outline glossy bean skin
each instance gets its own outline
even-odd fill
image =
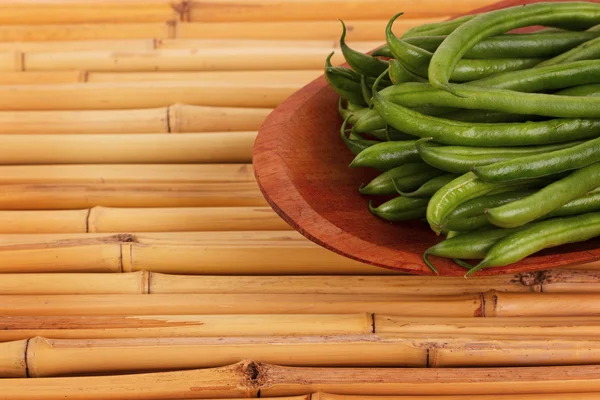
[[[361,90],[360,75],[353,71],[347,68],[332,66],[330,60],[334,53],[332,51],[326,59],[326,66],[324,75],[329,85],[338,95],[352,103],[363,106],[366,106]]]
[[[478,43],[488,37],[499,35],[518,28],[535,25],[540,25],[552,27],[573,27],[577,29],[586,29],[600,23],[600,5],[586,2],[538,3],[506,8],[481,14],[457,27],[434,52],[429,66],[428,75],[430,83],[435,87],[448,91],[454,90],[448,86],[453,71],[458,63],[465,54]]]
[[[458,176],[454,174],[444,174],[433,178],[425,183],[415,191],[411,192],[406,192],[398,191],[402,196],[416,198],[423,198],[428,199],[432,197],[436,192],[449,183],[453,180],[457,178]]]
[[[538,67],[545,67],[543,66],[562,64],[582,60],[597,60],[600,56],[600,38],[595,38],[565,52],[539,64]]]
[[[600,163],[596,163],[575,171],[567,176],[548,185],[531,195],[522,199],[498,207],[492,208],[487,210],[486,215],[489,221],[496,226],[504,228],[508,228],[517,227],[538,219],[562,206],[570,201],[580,197],[600,186]],[[506,184],[510,182],[505,182],[501,184]]]
[[[600,96],[600,84],[589,84],[585,85],[576,86],[558,91],[554,94],[560,95],[567,96]]]
[[[342,34],[340,38],[340,47],[346,61],[351,68],[359,74],[362,75],[376,78],[388,68],[388,63],[377,58],[352,49],[347,45],[345,40],[346,36],[346,27],[344,22],[340,20],[342,27]]]
[[[569,202],[552,212],[546,215],[547,218],[569,216],[593,212],[600,211],[600,189],[596,189],[583,196]]]
[[[394,85],[406,82],[426,82],[426,79],[414,74],[406,69],[399,61],[395,59],[391,59],[389,62],[389,77],[391,81]]]
[[[376,207],[372,206],[372,201],[369,202],[369,208],[370,212],[379,217],[389,221],[405,221],[424,218],[427,205],[427,199],[415,198],[409,198],[401,196],[398,196]]]
[[[478,79],[501,72],[519,70],[532,67],[544,60],[540,58],[526,59],[518,58],[514,59],[461,60],[453,71],[450,79],[455,82],[466,82]],[[401,40],[394,35],[392,31],[392,26],[398,14],[389,21],[386,30],[386,42],[389,49],[394,58],[399,61],[409,71],[416,75],[426,78],[428,77],[428,69],[433,55],[430,51],[425,50]]]
[[[418,36],[422,36],[447,35],[466,22],[471,20],[479,14],[471,14],[465,16],[459,17],[452,20],[420,25],[406,30],[402,36],[403,39]]]
[[[414,190],[433,177],[443,173],[424,163],[409,163],[397,167],[384,172],[376,177],[366,185],[360,186],[359,193],[366,195],[386,195],[397,194],[396,185],[404,191]]]
[[[376,144],[363,151],[354,158],[350,165],[351,168],[365,167],[379,169],[377,170],[385,171],[407,163],[413,163],[422,161],[415,146],[415,139],[408,141],[389,141]]]
[[[370,140],[358,139],[353,139],[347,138],[345,133],[347,124],[349,120],[349,117],[344,120],[344,121],[340,129],[341,138],[344,143],[351,152],[352,154],[357,155],[371,146],[380,143],[380,142]]]
[[[528,159],[530,155],[540,155],[539,157],[543,159],[547,154],[551,155],[555,151],[570,148],[575,148],[583,142],[570,142],[551,145],[519,147],[491,147],[445,146],[432,142],[427,139],[421,139],[416,142],[416,148],[423,161],[436,168],[449,172],[457,174],[463,174],[473,170],[481,180],[495,182],[503,180],[495,179],[489,180],[480,175],[479,170],[483,171],[488,164],[500,165],[511,160],[517,160],[514,162],[519,162],[524,159]],[[563,171],[557,171],[546,174],[534,176],[528,176],[528,178],[551,175]]]
[[[523,114],[506,113],[502,112],[485,110],[459,110],[448,114],[441,115],[441,117],[460,122],[496,123],[521,122],[534,121],[543,119],[543,117]]]
[[[496,229],[491,229],[466,233],[450,237],[443,241],[431,247],[424,252],[423,258],[428,267],[437,274],[437,270],[429,260],[429,256],[436,256],[445,258],[460,259],[480,259],[484,258],[489,249],[501,239],[518,230],[518,229]]]
[[[556,247],[564,244],[582,242],[600,236],[600,212],[595,212],[570,217],[556,218],[534,223],[497,241],[489,250],[481,262],[467,272],[466,277],[484,268],[504,266],[518,262],[526,257],[546,248]]]
[[[374,108],[384,121],[394,128],[405,133],[423,138],[431,137],[435,142],[451,145],[490,147],[538,145],[560,143],[596,137],[600,136],[600,120],[594,119],[553,119],[546,121],[515,123],[475,123],[454,121],[437,117],[426,116],[385,99],[381,94],[376,93],[373,99]]]

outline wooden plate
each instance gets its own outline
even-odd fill
[[[269,115],[260,130],[255,144],[253,162],[258,183],[265,197],[274,210],[293,227],[309,239],[326,248],[350,258],[372,265],[422,275],[432,274],[421,258],[424,251],[441,240],[424,223],[416,221],[391,224],[372,215],[367,208],[368,198],[358,193],[358,187],[376,176],[370,171],[347,168],[353,157],[339,138],[339,131],[342,121],[337,112],[338,96],[328,87],[326,79],[322,76],[288,98]],[[487,275],[539,270],[600,259],[600,239],[548,250],[509,266],[483,270],[478,275]],[[463,275],[465,271],[448,260],[432,257],[441,275]],[[510,0],[472,11],[478,12],[535,2]]]

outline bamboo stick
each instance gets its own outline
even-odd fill
[[[149,290],[148,286],[150,273],[145,271],[118,274],[76,273],[47,274],[43,273],[29,274],[3,274],[0,283],[0,294],[73,294],[147,294]]]
[[[230,163],[250,163],[252,159],[252,149],[257,132],[228,132],[226,133],[206,133],[178,135],[141,134],[131,135],[120,134],[42,135],[0,135],[0,147],[4,150],[0,156],[0,165],[47,164],[137,164]]]
[[[278,48],[262,47],[245,47],[239,46],[222,46],[218,48],[166,49],[118,52],[107,50],[63,52],[29,52],[24,54],[23,66],[25,71],[85,70],[93,72],[122,72],[201,71],[245,71],[322,69],[327,56],[332,50],[328,47],[282,47]],[[21,65],[4,61],[4,55],[0,52],[0,69],[13,70]],[[342,65],[345,61],[341,52],[336,52],[331,60],[334,65]],[[369,47],[365,52],[374,49]]]
[[[264,120],[272,110],[267,108],[249,108],[213,107],[197,106],[181,104],[176,104],[169,107],[169,124],[171,133],[206,132],[233,131],[258,131]]]
[[[345,1],[339,0],[317,1],[313,0],[297,1],[282,1],[252,0],[248,1],[212,0],[191,0],[189,12],[189,21],[200,22],[221,22],[244,21],[260,22],[267,21],[306,21],[344,19],[354,20],[373,19],[388,19],[398,11],[398,3],[392,0],[378,1],[375,8],[369,0],[359,0]],[[437,17],[444,20],[449,15],[454,15],[466,13],[476,8],[491,4],[486,0],[466,0],[450,3],[443,0],[428,0],[415,3],[411,2],[402,5],[402,10],[408,18]]]
[[[0,295],[0,315],[15,316],[44,316],[51,315],[74,316],[127,315],[173,315],[218,314],[226,315],[239,314],[345,314],[368,313],[395,314],[409,316],[452,316],[472,317],[480,307],[478,295],[460,296],[416,296],[388,295],[344,295],[316,294],[309,296],[294,294],[222,294],[218,296],[211,294],[153,294],[148,296],[130,295]],[[434,305],[444,303],[443,309]]]
[[[91,400],[143,400],[221,398],[239,397],[240,398],[257,397],[259,388],[252,380],[254,364],[245,361],[225,367],[188,371],[89,377],[29,379],[0,379],[0,400],[60,400],[64,399]]]
[[[560,269],[569,270],[575,269],[580,270],[591,270],[595,271],[600,269],[600,261],[591,261],[593,262],[585,263],[581,264],[583,263],[574,264],[562,267]]]
[[[255,183],[243,182],[234,184],[226,183],[168,184],[163,183],[149,184],[29,184],[0,185],[0,210],[57,210],[90,208],[98,206],[113,207],[130,207],[134,208],[143,207],[196,207],[267,206],[266,201]]]
[[[370,314],[341,314],[339,315],[244,315],[222,316],[216,315],[198,316],[194,315],[176,316],[114,316],[80,317],[47,316],[27,317],[12,317],[0,316],[0,341],[7,342],[39,336],[54,339],[97,339],[215,337],[276,336],[303,336],[358,335],[371,333],[372,320]],[[0,367],[0,374],[6,375],[6,370]],[[8,359],[17,359],[16,354]]]
[[[151,38],[164,39],[174,37],[174,23],[170,21],[165,22],[137,23],[116,23],[57,25],[8,25],[0,26],[0,42],[37,41],[67,41],[129,39],[146,39]]]
[[[81,71],[55,71],[33,72],[4,72],[0,73],[0,85],[28,85],[51,84],[61,84],[82,82],[86,82],[86,73]]]
[[[600,296],[595,293],[530,293],[525,295],[517,293],[497,292],[492,291],[484,294],[485,310],[485,315],[491,317],[505,317],[516,316],[523,317],[534,316],[538,317],[551,316],[587,316],[598,315],[600,312]]]
[[[217,22],[208,24],[204,23],[178,23],[176,39],[190,39],[188,38],[205,39],[271,39],[276,38],[280,40],[339,40],[341,33],[340,21],[330,20],[328,21],[270,22],[262,22],[258,24],[253,22]],[[393,12],[388,18],[373,20],[351,20],[345,21],[348,28],[347,40],[352,47],[352,41],[380,41],[382,45],[385,40],[385,27]],[[427,23],[438,22],[448,18],[440,17],[438,18],[430,18],[398,19],[393,28],[395,34],[400,35],[409,28]]]
[[[247,82],[243,85],[218,82],[166,81],[168,82],[136,82],[90,83],[29,86],[25,85],[0,87],[0,110],[22,111],[27,110],[114,110],[123,109],[164,107],[177,103],[224,107],[252,107],[273,108],[298,89],[296,83],[276,82],[269,86]]]
[[[169,208],[117,208],[97,207],[92,209],[88,219],[89,232],[175,232],[198,231],[253,231],[258,230],[273,231],[282,230],[286,231],[293,229],[269,207],[233,207]],[[0,212],[0,233],[3,229],[2,220],[2,212]]]
[[[45,111],[0,111],[0,134],[96,134],[119,133],[169,133],[168,107],[161,108],[113,110]]]
[[[224,84],[231,85],[247,85],[249,81],[256,85],[262,85],[266,87],[271,87],[276,84],[295,85],[298,89],[324,74],[322,69],[315,69],[313,70],[292,70],[238,71],[184,71],[166,72],[162,71],[156,72],[90,72],[87,76],[87,82],[95,83],[138,82],[146,82],[189,81]]]
[[[89,210],[53,210],[51,211],[41,210],[35,211],[0,211],[0,233],[21,234],[50,233],[84,233],[88,231],[87,222]]]
[[[85,165],[30,165],[0,166],[0,184],[21,184],[28,183],[51,184],[90,184],[155,183],[228,183],[255,182],[252,164],[113,164],[101,165],[87,164]]]
[[[24,61],[24,54],[17,52],[2,52],[0,55],[0,71],[24,71],[23,59]]]
[[[27,377],[27,369],[26,354],[28,339],[27,339],[0,344],[2,351],[0,351],[0,377],[7,378]]]
[[[311,395],[311,400],[401,400],[592,400],[598,398],[599,393],[595,392],[593,393],[558,393],[530,394],[504,395],[469,395],[447,396],[382,396],[369,396],[335,395],[323,393],[316,393]]]
[[[0,51],[5,52],[11,51],[26,52],[34,52],[38,51],[51,52],[84,51],[101,50],[126,51],[153,50],[156,45],[156,39],[123,39],[101,40],[75,40],[66,41],[26,41],[0,42]]]
[[[323,40],[277,40],[273,38],[263,40],[241,39],[164,39],[156,41],[156,49],[216,49],[225,47],[230,48],[234,47],[257,48],[266,48],[279,49],[288,47],[303,48],[320,48],[327,49],[329,52],[334,51],[340,52],[339,41]],[[353,41],[352,48],[356,50],[366,52],[382,46],[384,44],[380,41]],[[395,12],[390,14],[392,16]]]
[[[575,270],[570,270],[566,271],[560,270],[551,270],[537,273],[541,282],[541,291],[548,293],[577,292],[597,292],[600,288],[598,284],[600,281],[600,273],[595,271]]]

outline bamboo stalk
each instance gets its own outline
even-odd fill
[[[267,204],[256,184],[252,182],[231,183],[167,184],[163,183],[153,184],[72,184],[26,184],[0,185],[0,210],[57,210],[90,208],[98,206],[113,207],[130,207],[134,208],[143,207],[197,207],[266,206]]]
[[[207,133],[176,135],[142,134],[130,135],[121,134],[41,135],[0,135],[0,147],[4,150],[0,156],[0,165],[47,164],[137,164],[230,163],[250,163],[252,159],[252,149],[257,132],[228,132],[226,133]]]
[[[87,82],[95,83],[138,82],[157,82],[179,81],[215,83],[233,85],[247,85],[249,81],[256,85],[262,85],[266,87],[271,87],[276,84],[289,85],[294,85],[298,88],[302,87],[323,74],[323,69],[315,69],[313,70],[298,70],[232,71],[184,71],[166,72],[162,71],[154,72],[90,72],[87,76]]]
[[[90,210],[53,210],[51,211],[41,210],[35,211],[0,211],[0,233],[21,234],[50,233],[84,233],[88,231],[87,221]]]
[[[23,59],[24,61],[24,54],[17,52],[2,52],[0,55],[0,71],[24,71]]]
[[[600,261],[591,261],[593,262],[586,263],[582,263],[574,264],[562,267],[561,268],[561,269],[568,270],[576,269],[577,270],[590,270],[594,271],[596,270],[600,270]]]
[[[592,400],[597,398],[600,394],[596,392],[592,393],[558,393],[530,394],[502,395],[469,395],[447,396],[382,396],[369,396],[335,395],[323,393],[316,393],[311,395],[311,400],[401,400]]]
[[[33,41],[67,41],[129,39],[146,39],[151,38],[164,39],[174,37],[174,23],[170,21],[165,22],[135,23],[112,23],[90,24],[75,24],[69,25],[65,24],[55,25],[8,25],[0,26],[0,42]]]
[[[529,293],[526,295],[519,293],[497,292],[492,291],[484,294],[485,311],[485,315],[491,317],[508,317],[512,316],[527,317],[540,317],[551,316],[555,317],[564,316],[591,316],[600,314],[600,295],[593,293]]]
[[[328,21],[271,22],[262,22],[258,24],[253,22],[217,22],[208,24],[204,23],[178,23],[176,39],[190,39],[188,38],[205,39],[263,39],[294,40],[339,40],[341,33],[340,21],[330,20]],[[379,41],[384,45],[385,37],[385,27],[393,12],[388,18],[373,20],[353,20],[345,21],[348,27],[347,39],[350,46],[352,41]],[[396,34],[400,35],[409,28],[427,23],[438,22],[447,18],[440,17],[438,18],[429,18],[399,19],[394,25],[393,29]]]
[[[2,351],[0,351],[0,377],[7,378],[27,377],[27,370],[26,353],[28,341],[29,340],[26,339],[0,344]]]
[[[179,12],[182,7],[181,1],[172,2],[168,1],[152,0],[117,2],[110,2],[106,1],[86,3],[74,1],[54,1],[50,2],[37,0],[28,2],[6,1],[0,4],[0,24],[6,25],[29,24],[59,24],[139,22],[160,22],[170,19],[179,19]]]
[[[0,315],[15,316],[47,316],[52,315],[75,316],[126,315],[174,315],[215,314],[229,315],[242,314],[345,314],[368,313],[395,314],[409,316],[452,316],[472,317],[480,307],[478,295],[460,296],[416,296],[388,295],[344,295],[316,294],[309,296],[294,294],[221,294],[217,297],[213,294],[153,294],[148,296],[130,295],[0,295]],[[433,306],[442,303],[446,305],[444,309]]]
[[[161,108],[117,110],[103,110],[99,111],[93,110],[65,111],[0,111],[0,134],[97,134],[120,133],[169,133],[168,107]]]
[[[0,85],[28,85],[51,84],[62,84],[82,82],[86,82],[86,73],[81,71],[55,71],[33,72],[4,72],[0,73]]]
[[[264,120],[272,110],[267,108],[249,108],[213,107],[197,106],[181,104],[176,104],[169,107],[169,124],[171,133],[206,132],[233,131],[258,131]]]
[[[341,314],[339,315],[243,315],[225,316],[215,315],[199,316],[195,315],[175,316],[117,316],[77,317],[50,316],[20,317],[0,316],[0,341],[5,342],[40,336],[52,339],[112,339],[135,338],[175,338],[269,336],[309,336],[354,335],[370,334],[372,320],[369,314]],[[0,367],[0,374],[6,370]],[[9,358],[16,359],[16,354]]]
[[[291,230],[292,228],[269,207],[233,207],[169,208],[117,208],[97,207],[92,209],[88,219],[89,232],[117,233],[122,232],[175,232],[198,231],[249,231],[262,230],[266,231]],[[2,219],[2,212],[0,212],[0,232],[3,231]]]
[[[307,48],[322,48],[327,50],[340,52],[339,41],[323,40],[277,40],[272,38],[265,40],[239,39],[164,39],[156,41],[156,49],[217,49],[225,47],[230,48],[240,47],[251,48],[266,48],[279,49],[289,47],[294,47],[298,49]],[[366,52],[381,46],[385,44],[380,41],[354,41],[351,48],[361,51]],[[390,14],[392,16],[395,12]]]
[[[28,165],[0,166],[0,184],[102,184],[145,183],[228,183],[255,182],[252,164],[113,164],[101,165],[88,164],[84,165]]]
[[[0,51],[5,52],[11,51],[28,52],[34,52],[38,51],[51,52],[84,51],[100,50],[129,51],[152,50],[156,45],[156,39],[123,39],[101,40],[78,40],[74,39],[69,41],[24,41],[0,42]]]
[[[0,294],[6,295],[11,294],[93,294],[147,294],[149,290],[148,286],[150,273],[145,271],[117,274],[77,273],[46,274],[42,273],[30,274],[3,274],[0,283]]]
[[[252,107],[273,108],[299,88],[296,83],[277,82],[269,86],[248,81],[243,85],[220,82],[166,81],[168,82],[127,82],[64,84],[31,86],[25,85],[0,87],[0,110],[22,111],[27,110],[114,110],[123,109],[164,107],[177,103],[224,107]]]
[[[277,48],[237,46],[228,47],[183,49],[166,49],[118,52],[107,50],[63,52],[29,52],[24,54],[23,66],[25,71],[85,70],[93,72],[104,72],[205,71],[253,71],[276,70],[299,70],[322,69],[324,65],[324,60],[331,51],[331,47],[281,47]],[[5,62],[4,55],[0,52],[0,69],[18,70],[14,63],[10,64],[9,59]],[[336,52],[331,60],[334,65],[342,65],[345,61],[341,52]],[[375,48],[367,48],[365,52]]]
[[[267,21],[306,21],[344,19],[388,19],[398,11],[398,3],[392,0],[378,1],[377,7],[373,7],[369,0],[355,0],[349,1],[343,0],[313,1],[282,1],[253,0],[247,1],[213,0],[191,0],[188,20],[196,22],[221,22],[244,21],[260,22]],[[408,2],[401,7],[407,18],[437,17],[444,20],[449,15],[455,15],[469,12],[473,9],[490,4],[488,0],[466,0],[450,3],[443,0],[427,0],[416,3]]]
[[[548,293],[577,292],[597,292],[600,288],[598,284],[600,281],[600,273],[595,271],[575,270],[569,270],[565,271],[559,270],[552,270],[542,273],[538,273],[542,291]]]

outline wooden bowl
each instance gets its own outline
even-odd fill
[[[342,122],[337,110],[338,97],[329,87],[325,79],[321,76],[288,98],[269,115],[260,130],[254,148],[253,162],[258,183],[265,197],[273,209],[294,228],[313,242],[342,255],[368,264],[419,275],[433,274],[422,260],[422,254],[427,248],[442,240],[420,221],[389,223],[372,215],[367,208],[368,198],[358,193],[360,184],[369,182],[375,175],[372,171],[347,168],[353,157],[339,138],[339,130]],[[591,261],[600,259],[600,239],[546,250],[510,266],[482,270],[478,275],[489,275],[538,270]],[[466,271],[449,260],[431,257],[441,275],[463,275]],[[510,0],[472,11],[478,12],[535,2]]]

